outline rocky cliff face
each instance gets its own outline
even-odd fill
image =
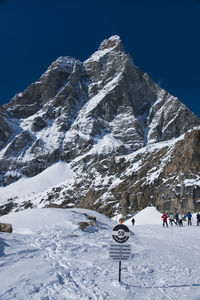
[[[73,186],[62,185],[57,191],[53,190],[41,199],[43,206],[53,202],[63,206],[72,205],[84,207],[95,208],[110,216],[119,208],[126,214],[144,207],[150,203],[154,204],[160,209],[198,209],[199,187],[193,183],[198,181],[199,160],[198,156],[199,130],[188,131],[200,125],[200,120],[176,98],[171,95],[152,82],[148,75],[135,66],[131,57],[125,52],[119,36],[114,36],[102,42],[98,50],[84,62],[68,57],[59,57],[36,82],[32,84],[23,92],[17,95],[7,104],[0,108],[0,184],[4,186],[8,185],[24,176],[29,177],[35,176],[61,159],[70,165],[74,172]],[[30,206],[35,204],[30,198]]]

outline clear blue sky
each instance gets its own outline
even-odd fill
[[[97,49],[101,41],[115,34],[120,35],[126,51],[130,53],[136,65],[149,74],[152,79],[178,98],[200,117],[200,0],[103,0],[99,1],[91,0],[0,0],[0,37],[1,41],[0,54],[0,104],[6,103],[17,93],[22,91],[31,83],[37,80],[50,64],[60,56],[72,56],[83,61]]]

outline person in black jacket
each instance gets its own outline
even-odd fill
[[[196,216],[197,220],[197,226],[199,226],[200,224],[200,214],[198,212]]]
[[[179,225],[179,216],[177,212],[175,215],[176,225]]]
[[[135,223],[135,219],[133,217],[132,219],[131,222],[132,220],[132,225],[136,224]]]

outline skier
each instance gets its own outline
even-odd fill
[[[132,225],[136,224],[135,223],[135,219],[133,217],[132,219],[131,222],[132,220]]]
[[[192,226],[191,217],[192,219],[192,214],[188,211],[187,215],[188,221],[188,227],[189,225]]]
[[[167,228],[168,226],[167,219],[168,217],[166,213],[164,211],[164,213],[161,217],[163,220],[163,227],[165,227],[165,223]]]
[[[196,216],[197,220],[197,226],[199,226],[200,224],[200,213],[198,212]]]
[[[178,223],[181,228],[183,225],[183,221],[182,223],[183,219],[183,215],[181,212],[178,217]]]
[[[173,226],[173,222],[176,224],[174,220],[173,214],[171,212],[169,217],[170,225]]]

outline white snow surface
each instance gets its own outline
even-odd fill
[[[174,226],[164,229],[161,224],[155,224],[159,214],[154,207],[148,207],[135,216],[136,226],[129,225],[130,220],[126,221],[131,232],[130,238],[126,243],[132,246],[132,255],[131,260],[122,262],[121,284],[118,280],[118,263],[109,259],[109,245],[114,242],[111,235],[112,229],[117,223],[96,212],[82,209],[55,209],[51,208],[39,209],[31,209],[13,213],[0,217],[0,222],[7,222],[12,224],[14,230],[12,234],[6,233],[0,233],[0,300],[25,299],[57,300],[88,299],[118,299],[122,300],[127,299],[156,299],[200,299],[200,286],[199,267],[200,255],[199,246],[200,240],[199,227],[195,226],[196,221],[193,216],[193,226],[188,227],[185,221],[182,228]],[[79,229],[77,222],[88,221],[84,213],[97,217],[96,226],[89,226],[84,232]],[[149,220],[147,225],[145,218]]]
[[[10,198],[16,197],[20,198],[24,200],[26,196],[30,196],[30,194],[36,194],[44,192],[56,185],[60,184],[64,181],[70,180],[73,176],[73,172],[68,164],[65,163],[60,161],[45,170],[37,175],[30,178],[25,177],[5,187],[0,187],[0,195],[1,203],[6,200]]]
[[[135,224],[139,225],[150,224],[161,224],[162,219],[161,218],[162,214],[156,210],[156,208],[152,206],[148,206],[150,207],[147,207],[134,216],[135,222]],[[130,218],[130,219],[124,222],[124,224],[129,225],[131,225],[132,224],[131,219],[133,218]]]

